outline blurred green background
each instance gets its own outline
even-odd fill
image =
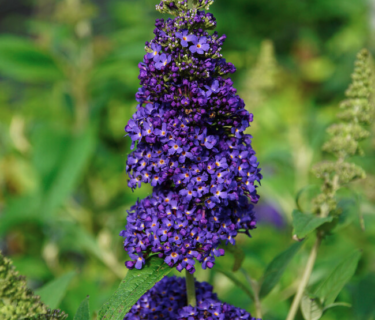
[[[125,162],[130,149],[129,139],[124,137],[123,129],[136,107],[134,96],[139,86],[137,64],[143,59],[145,42],[153,37],[154,20],[163,16],[155,11],[156,0],[109,0],[105,1],[59,0],[0,1],[0,250],[13,259],[18,270],[28,278],[29,286],[35,289],[53,279],[73,270],[76,275],[59,307],[72,316],[85,296],[89,295],[92,312],[97,311],[115,289],[126,272],[123,262],[127,259],[119,233],[125,225],[126,211],[138,198],[147,196],[152,191],[148,185],[133,193],[126,185]],[[239,236],[238,241],[245,251],[244,269],[257,280],[271,259],[292,244],[291,212],[296,207],[295,196],[302,187],[318,183],[310,173],[311,166],[324,157],[321,147],[326,138],[325,129],[333,120],[349,83],[356,53],[362,48],[375,49],[375,2],[362,0],[230,0],[217,0],[211,9],[218,21],[218,32],[228,35],[222,54],[239,69],[232,79],[256,119],[250,131],[264,175],[260,191],[261,201],[257,210],[260,222],[251,239]],[[355,275],[339,296],[339,300],[351,303],[351,308],[337,307],[328,311],[322,319],[374,319],[375,308],[375,240],[375,125],[372,137],[363,144],[366,156],[353,159],[367,170],[367,178],[351,186],[348,193],[360,199],[360,205],[336,234],[326,239],[321,249],[311,280],[311,285],[319,281],[343,256],[358,248],[364,251]],[[264,302],[264,319],[281,319],[285,317],[313,239],[309,237],[304,247],[289,266],[281,281]],[[254,308],[248,297],[227,278],[215,269],[209,271],[197,270],[197,280],[210,282],[221,299],[252,312]],[[217,266],[230,269],[234,258],[229,254],[224,258],[218,259]],[[361,226],[357,212],[364,218],[365,230]],[[244,282],[244,275],[239,271],[235,275]],[[272,57],[272,42],[276,53]]]

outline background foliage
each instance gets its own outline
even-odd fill
[[[122,130],[137,106],[134,97],[138,87],[138,62],[142,61],[144,42],[152,38],[154,19],[162,17],[154,10],[155,0],[118,0],[98,1],[62,0],[33,0],[21,2],[1,0],[0,31],[0,249],[13,260],[19,272],[27,277],[29,287],[36,289],[69,273],[73,278],[64,296],[58,306],[72,317],[83,299],[89,294],[91,311],[96,312],[115,290],[126,272],[123,264],[127,257],[118,234],[125,223],[127,209],[139,198],[148,195],[151,189],[145,186],[133,193],[126,185],[125,160],[131,144]],[[211,8],[218,21],[218,32],[228,35],[222,54],[239,69],[232,79],[256,119],[250,132],[254,137],[254,148],[262,165],[264,177],[260,190],[261,201],[257,208],[259,227],[252,232],[253,239],[238,236],[238,243],[244,248],[243,267],[254,279],[259,279],[272,258],[293,244],[291,222],[296,193],[305,187],[299,198],[299,206],[306,206],[312,195],[317,193],[316,180],[311,173],[311,166],[326,156],[320,149],[327,137],[325,130],[335,119],[338,105],[349,83],[355,55],[363,47],[375,49],[374,26],[375,4],[364,0],[263,1],[257,0],[218,0]],[[374,317],[375,241],[375,126],[372,135],[363,145],[366,156],[353,159],[367,171],[367,177],[341,193],[351,198],[345,206],[345,217],[334,236],[325,239],[310,281],[311,288],[315,288],[342,260],[356,249],[363,250],[355,275],[339,295],[338,300],[352,304],[352,308],[340,307],[329,309],[322,319],[370,319]],[[290,262],[281,280],[265,299],[263,312],[266,319],[284,319],[313,239],[307,236],[302,247]],[[254,313],[254,305],[249,296],[221,271],[231,269],[235,260],[229,252],[211,271],[197,270],[196,279],[210,282],[222,300]],[[239,269],[235,274],[237,280],[246,284],[246,276]],[[276,59],[271,58],[272,45],[264,39],[273,41]],[[262,47],[262,60],[258,59]]]

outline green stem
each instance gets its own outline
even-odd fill
[[[321,241],[321,236],[318,234],[314,245],[311,251],[306,265],[305,270],[300,283],[298,287],[298,289],[293,301],[287,317],[286,320],[294,320],[295,317],[297,312],[304,292],[307,285],[314,266],[317,255],[318,249],[320,245]]]
[[[258,319],[262,319],[262,308],[259,296],[259,286],[258,284],[255,280],[251,280],[252,286],[254,292],[255,300],[256,316]]]
[[[253,298],[255,305],[256,312],[256,316],[258,319],[262,319],[262,308],[260,299],[259,294],[260,286],[259,288],[259,283],[255,280],[252,279],[246,271],[242,268],[241,269],[241,270],[245,276],[251,288],[253,293],[254,293]]]
[[[191,274],[186,270],[186,281],[187,299],[187,305],[194,307],[196,306],[196,302],[195,283],[194,276]]]

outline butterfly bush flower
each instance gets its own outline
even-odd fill
[[[206,43],[207,39],[206,37],[201,37],[199,40],[196,38],[192,40],[193,44],[193,45],[189,47],[189,50],[193,53],[203,54],[204,52],[208,51],[210,47],[209,44]]]
[[[217,249],[221,241],[233,244],[238,233],[247,233],[256,226],[253,206],[258,200],[257,187],[262,177],[256,156],[251,144],[253,137],[244,132],[253,120],[228,75],[235,72],[235,67],[224,59],[220,52],[226,37],[205,31],[216,27],[216,21],[212,14],[196,9],[188,9],[186,1],[165,0],[159,4],[158,10],[178,15],[173,19],[156,19],[155,38],[146,44],[147,53],[139,66],[139,78],[141,86],[136,95],[137,110],[124,129],[132,140],[132,151],[128,158],[126,170],[130,177],[128,185],[133,189],[139,187],[144,183],[150,183],[154,188],[152,195],[138,202],[128,212],[127,227],[119,234],[124,237],[124,247],[132,260],[125,263],[128,268],[141,268],[149,255],[156,254],[172,267],[176,267],[179,271],[186,269],[193,274],[195,270],[195,261],[201,262],[203,268],[212,268],[215,258],[224,254],[224,249]],[[200,0],[198,8],[204,7],[213,2]]]
[[[160,57],[159,53],[161,49],[161,46],[157,44],[153,44],[155,43],[151,44],[151,46],[152,52],[148,53],[147,56],[148,59],[153,59],[154,61],[158,61],[159,57]]]
[[[255,320],[249,313],[242,309],[237,308],[226,303],[219,301],[216,294],[212,292],[212,286],[205,282],[200,283],[198,282],[195,283],[196,289],[197,307],[186,306],[186,285],[183,278],[171,277],[165,277],[160,281],[151,289],[138,300],[125,317],[124,320],[138,320],[149,319],[182,320],[201,320],[205,319],[216,320],[238,319]]]
[[[188,30],[184,30],[181,32],[176,32],[175,36],[182,41],[180,43],[183,47],[187,47],[189,42],[191,43],[192,42],[196,41],[196,36],[192,34],[188,35],[189,31]]]

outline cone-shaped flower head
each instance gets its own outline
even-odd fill
[[[216,22],[212,14],[195,9],[187,9],[185,1],[163,1],[158,7],[160,11],[178,14],[176,18],[156,21],[153,40],[145,43],[147,53],[139,66],[141,87],[136,95],[138,106],[136,112],[125,128],[132,141],[132,148],[136,147],[127,159],[127,171],[130,177],[129,184],[131,188],[140,187],[142,183],[149,183],[154,187],[154,193],[134,206],[129,213],[127,227],[121,234],[126,238],[125,247],[133,261],[126,263],[128,267],[141,268],[147,255],[156,253],[172,266],[194,272],[194,257],[205,267],[213,267],[214,256],[223,255],[223,250],[216,250],[221,240],[231,243],[239,231],[246,233],[255,226],[252,203],[258,202],[257,183],[262,178],[255,153],[251,145],[251,136],[244,133],[252,120],[252,116],[245,108],[244,101],[237,95],[232,80],[226,76],[235,71],[235,67],[221,57],[221,47],[226,37],[205,30],[215,28]],[[195,1],[197,7],[207,7],[213,1]]]
[[[26,319],[45,320],[62,320],[68,317],[67,315],[59,310],[51,310],[41,301],[39,296],[35,295],[32,291],[26,287],[25,277],[21,276],[15,269],[11,260],[3,256],[0,251],[0,319],[3,320]]]
[[[336,161],[329,160],[320,162],[314,166],[313,170],[317,177],[324,181],[321,188],[321,192],[313,201],[313,211],[322,216],[330,214],[337,216],[341,213],[337,208],[336,193],[339,188],[355,180],[365,178],[365,172],[360,166],[348,161],[349,157],[359,154],[360,156],[363,152],[360,146],[360,141],[368,137],[371,133],[365,128],[372,122],[373,116],[373,105],[370,100],[373,89],[373,78],[370,54],[365,48],[358,53],[354,71],[352,75],[352,82],[346,92],[346,98],[340,105],[341,110],[338,115],[339,122],[332,125],[327,130],[330,135],[330,139],[323,145],[323,150],[331,153],[337,157]]]

